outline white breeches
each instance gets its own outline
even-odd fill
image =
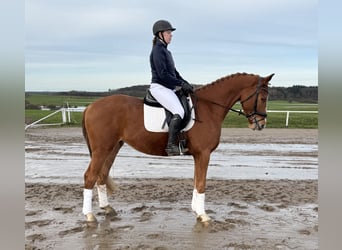
[[[150,90],[151,93],[154,98],[165,108],[170,111],[173,115],[178,114],[183,120],[184,114],[184,110],[177,96],[173,90],[167,88],[160,84],[156,83],[151,83]]]

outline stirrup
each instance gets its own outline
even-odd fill
[[[185,139],[181,139],[179,142],[180,151],[182,155],[188,152],[190,150],[187,148],[186,141]]]
[[[169,157],[170,156],[177,156],[181,155],[181,153],[178,146],[177,146],[173,144],[169,145],[168,144],[166,148],[165,149],[165,150]]]

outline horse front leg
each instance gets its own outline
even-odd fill
[[[194,155],[195,166],[194,173],[194,187],[191,206],[193,211],[195,212],[198,220],[204,223],[210,221],[210,217],[206,214],[205,209],[205,196],[206,178],[207,172],[210,156],[210,152],[202,152],[202,153],[198,155]]]

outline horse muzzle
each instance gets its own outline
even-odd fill
[[[257,130],[260,131],[266,127],[266,119],[267,118],[263,117],[259,119],[258,119],[256,115],[255,115],[249,118],[249,125],[248,127],[253,130]]]

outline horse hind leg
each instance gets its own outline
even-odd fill
[[[117,213],[114,209],[114,208],[109,205],[108,200],[106,184],[102,184],[104,185],[97,185],[97,187],[99,203],[100,208],[104,210],[106,216],[117,216]]]
[[[91,161],[84,175],[84,181],[83,202],[83,206],[82,211],[83,213],[86,217],[88,222],[95,222],[96,220],[95,216],[93,215],[92,206],[93,189],[97,179],[98,174],[105,160],[103,155],[103,151],[102,153],[93,152]]]
[[[108,195],[112,194],[114,190],[115,186],[113,181],[112,180],[109,175],[109,172],[116,157],[119,151],[123,144],[124,143],[120,141],[113,149],[111,153],[107,158],[103,166],[97,181],[97,187],[99,203],[99,207],[104,210],[106,215],[111,216],[116,216],[117,214],[115,210],[109,205],[108,199]]]
[[[90,162],[89,166],[84,175],[84,184],[83,201],[83,205],[82,212],[86,217],[88,222],[96,221],[95,217],[92,210],[92,198],[93,194],[92,192],[96,182],[99,180],[99,185],[104,184],[103,179],[107,179],[110,168],[112,164],[117,153],[122,145],[123,144],[118,144],[113,149],[109,150],[102,149],[93,151],[92,156],[91,162]],[[102,198],[105,204],[107,197],[106,196]],[[114,151],[114,156],[112,155]]]

